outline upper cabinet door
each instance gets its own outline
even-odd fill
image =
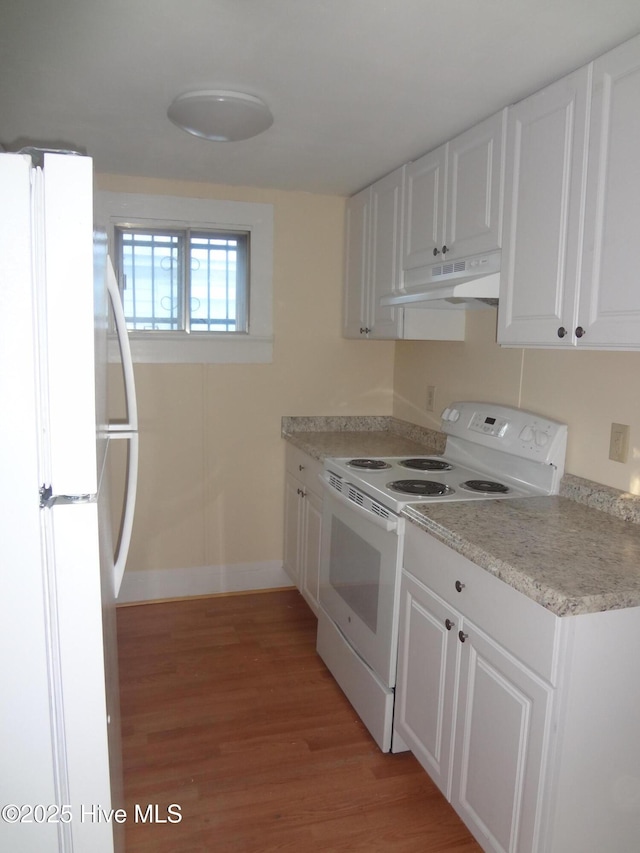
[[[402,279],[401,254],[404,177],[405,167],[403,166],[376,182],[371,188],[371,220],[370,271],[369,297],[370,303],[368,325],[372,329],[368,337],[394,339],[402,337],[402,308],[380,305],[380,298],[399,289]]]
[[[371,190],[367,188],[348,200],[346,212],[344,301],[343,310],[343,336],[349,338],[361,338],[366,325],[367,297],[369,269],[369,231]]]
[[[503,110],[452,140],[448,145],[446,220],[444,243],[446,247],[445,258],[462,258],[499,249],[501,245],[504,159],[507,110]]]
[[[593,63],[593,97],[591,115],[590,140],[581,289],[577,322],[584,332],[579,344],[588,347],[637,348],[640,344],[640,290],[638,283],[640,264],[640,234],[638,227],[640,220],[640,38],[635,38],[601,57]]]
[[[506,114],[504,110],[470,129],[445,145],[406,166],[405,197],[405,230],[403,264],[405,270],[426,268],[448,260],[455,260],[499,249],[501,245],[504,141]]]
[[[447,144],[406,165],[405,194],[405,208],[403,266],[405,270],[433,265],[440,258],[445,239],[444,231],[447,152]]]
[[[508,116],[504,224],[498,328],[498,341],[503,344],[564,346],[573,344],[579,269],[578,261],[582,226],[582,192],[586,151],[586,122],[589,87],[589,69],[583,68],[510,108]]]

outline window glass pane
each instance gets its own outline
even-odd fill
[[[199,233],[192,235],[190,242],[190,301],[191,331],[196,332],[246,332],[246,262],[247,236],[232,234],[207,234]]]
[[[215,333],[248,333],[248,258],[249,236],[247,232],[195,232],[175,230],[159,231],[143,228],[123,227],[117,229],[119,250],[119,265],[123,290],[123,303],[128,329],[138,331],[183,331]],[[185,305],[189,316],[184,317]]]
[[[183,328],[180,274],[180,236],[175,234],[122,230],[120,234],[121,242],[121,271],[124,276],[123,305],[128,328],[134,330],[174,330]]]

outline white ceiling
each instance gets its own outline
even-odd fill
[[[510,103],[538,89],[640,31],[640,0],[0,0],[0,142],[9,150],[31,143],[78,148],[91,155],[99,172],[348,195]],[[216,143],[189,136],[168,121],[165,110],[176,95],[195,88],[237,89],[264,97],[274,114],[274,125],[258,138],[236,143]]]

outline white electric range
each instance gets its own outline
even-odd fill
[[[401,457],[349,458],[328,458],[324,465],[324,478],[333,489],[347,495],[351,486],[351,500],[361,501],[358,492],[396,513],[409,503],[517,498],[557,493],[564,469],[567,435],[567,425],[521,410],[485,403],[459,402],[446,409],[442,415],[442,430],[447,436],[444,455]]]
[[[403,556],[405,519],[401,510],[410,504],[450,501],[502,500],[556,494],[563,474],[567,437],[567,425],[525,411],[488,403],[458,402],[443,411],[441,426],[447,436],[444,454],[400,457],[354,458],[330,458],[325,460],[323,474],[323,526],[320,561],[318,651],[382,750],[402,751],[406,746],[391,741],[397,648],[399,591]]]

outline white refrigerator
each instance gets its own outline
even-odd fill
[[[133,374],[115,278],[106,251],[106,240],[94,233],[92,160],[74,154],[0,154],[0,573],[0,849],[17,853],[109,853],[123,849],[124,821],[114,819],[113,809],[123,808],[115,606],[131,534],[138,452],[137,418]],[[120,330],[128,414],[125,424],[107,424],[107,309],[110,296]],[[128,441],[127,492],[120,529],[115,531],[109,503],[108,465],[110,444],[116,439]]]

